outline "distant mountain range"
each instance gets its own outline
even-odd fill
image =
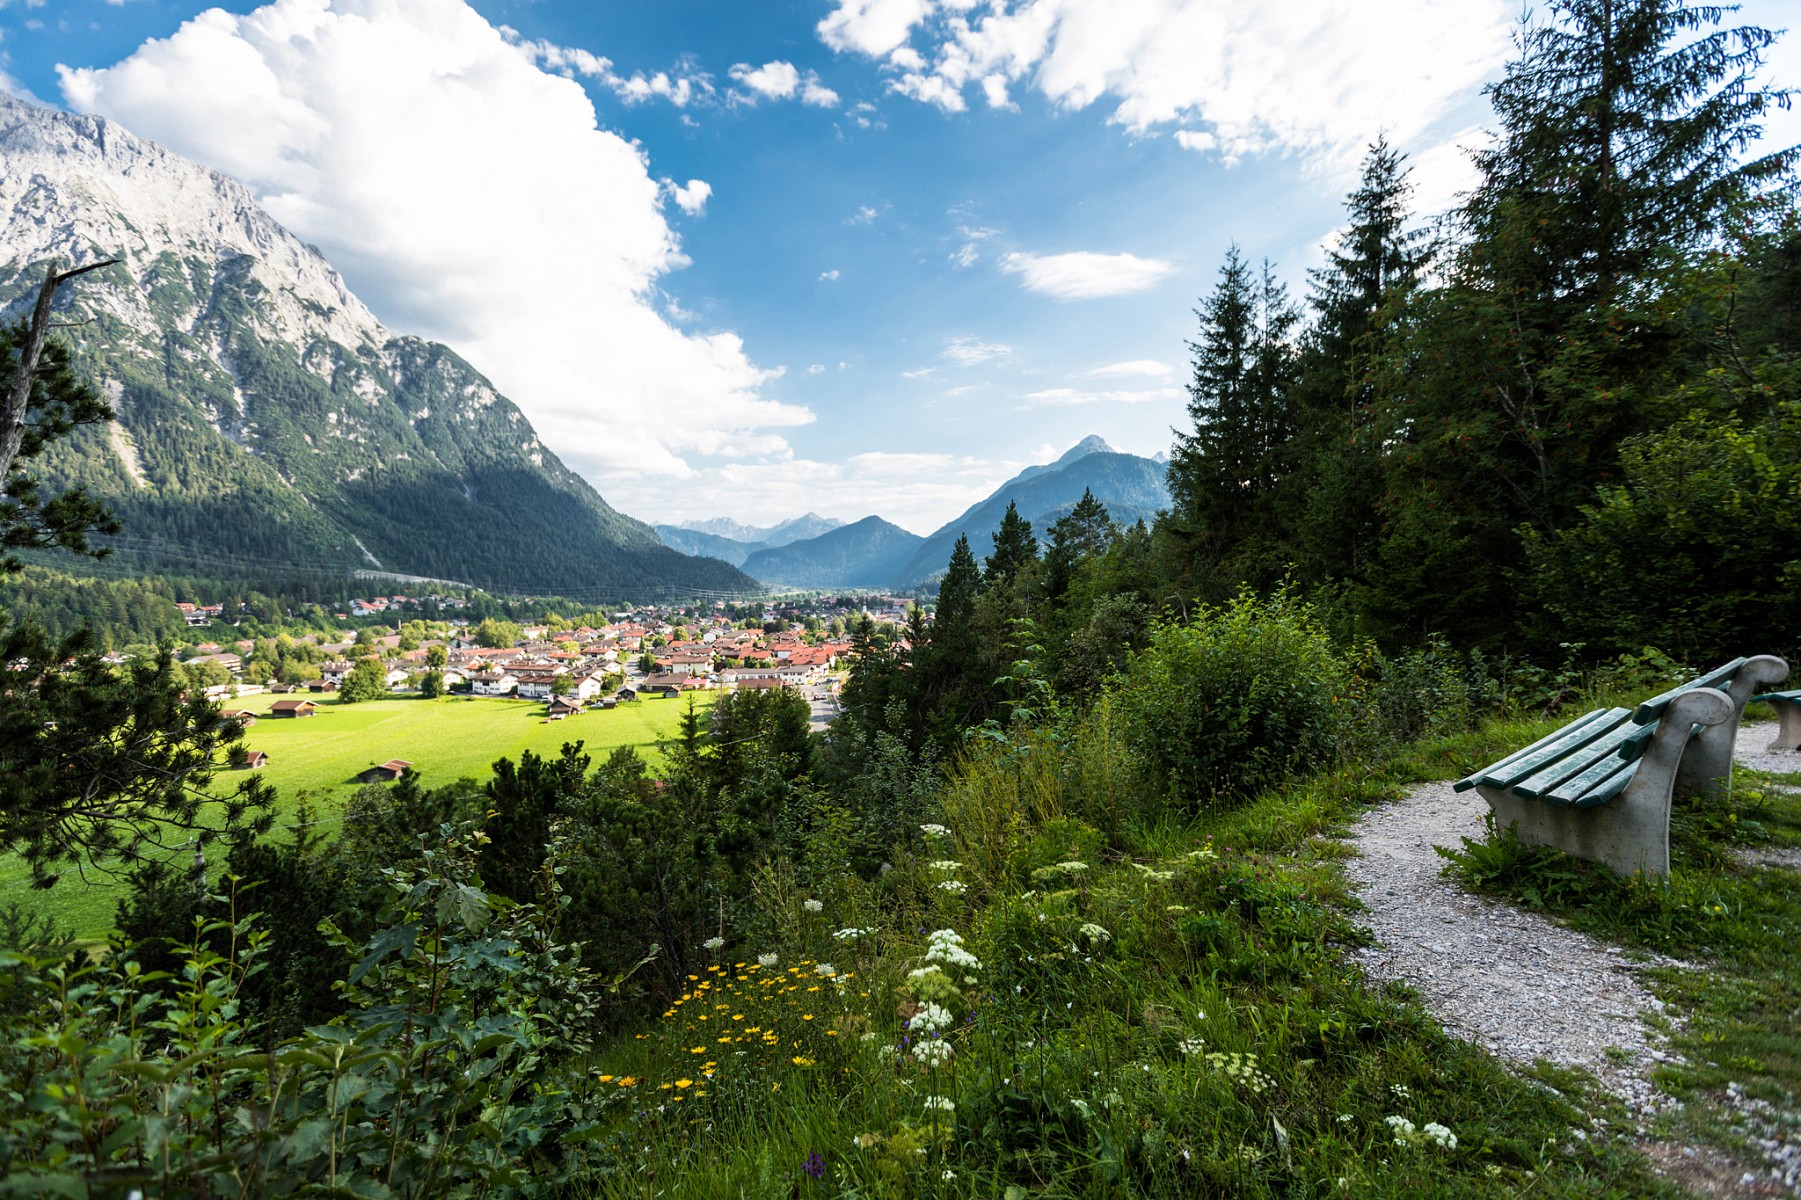
[[[1025,468],[988,497],[924,539],[875,516],[847,525],[810,514],[764,530],[720,518],[686,527],[660,525],[655,528],[667,544],[686,553],[704,553],[730,562],[769,586],[791,588],[877,588],[904,592],[932,582],[947,566],[958,536],[967,536],[979,561],[988,553],[1009,503],[1015,503],[1043,543],[1053,523],[1068,513],[1087,491],[1092,491],[1120,525],[1151,519],[1171,502],[1165,478],[1167,455],[1148,458],[1117,452],[1099,436],[1088,436],[1052,463]],[[772,541],[807,528],[809,522],[830,527],[818,536],[790,537],[785,544]]]
[[[88,275],[59,295],[60,319],[87,323],[75,334],[77,365],[114,405],[119,419],[61,442],[41,465],[51,485],[85,484],[124,518],[124,561],[196,575],[291,567],[365,568],[528,591],[652,596],[691,589],[754,591],[756,583],[725,562],[677,554],[646,525],[616,511],[544,446],[520,410],[451,349],[384,329],[327,261],[264,214],[245,187],[96,117],[57,112],[0,97],[0,316],[15,317],[30,303],[49,259],[80,263],[116,256],[124,264]]]
[[[684,554],[710,556],[740,567],[755,552],[819,536],[843,526],[842,520],[821,517],[810,512],[802,516],[768,527],[746,526],[730,518],[713,518],[681,525],[658,524],[654,528],[664,544]]]
[[[842,587],[887,588],[925,539],[875,516],[871,516],[813,538],[757,551],[742,564],[743,571],[776,588],[827,588]]]
[[[1086,491],[1091,491],[1118,524],[1129,525],[1142,518],[1148,521],[1170,504],[1164,462],[1119,452],[1099,437],[1089,435],[1053,463],[1026,468],[986,498],[927,537],[893,579],[892,586],[905,591],[929,582],[947,568],[957,537],[966,536],[979,562],[992,550],[992,540],[1010,503],[1015,503],[1021,516],[1030,522],[1042,546],[1053,522],[1068,514]]]

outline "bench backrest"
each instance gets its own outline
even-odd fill
[[[1724,690],[1738,671],[1748,660],[1743,657],[1739,657],[1703,676],[1643,702],[1633,711],[1632,720],[1641,725],[1657,720],[1678,695],[1697,688],[1706,687]]]

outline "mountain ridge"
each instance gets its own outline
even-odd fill
[[[982,500],[926,537],[903,569],[894,577],[893,586],[902,591],[924,585],[947,567],[957,536],[967,536],[979,562],[987,553],[1009,502],[1016,504],[1020,515],[1030,522],[1042,544],[1050,525],[1080,500],[1084,491],[1092,491],[1118,523],[1129,524],[1141,518],[1148,520],[1170,503],[1163,462],[1119,452],[1095,435],[1088,436],[1053,463],[1024,469]]]
[[[666,548],[650,526],[615,510],[539,440],[528,419],[481,374],[445,346],[386,329],[325,260],[262,211],[246,187],[98,117],[60,113],[0,95],[0,209],[10,214],[0,238],[0,315],[15,316],[35,293],[45,262],[122,258],[125,265],[93,273],[58,296],[60,317],[88,322],[73,336],[76,364],[118,410],[109,427],[80,431],[43,460],[44,474],[54,486],[86,485],[118,511],[134,540],[289,566],[377,569],[534,591],[701,589],[754,592],[756,583],[724,562],[686,557]]]
[[[747,557],[742,569],[770,586],[812,588],[855,587],[884,588],[924,539],[873,514],[813,538],[760,550]]]

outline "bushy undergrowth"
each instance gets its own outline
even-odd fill
[[[303,1194],[416,1197],[549,1194],[566,1173],[579,1173],[581,1139],[592,1128],[591,1097],[567,1088],[556,1064],[584,1046],[595,1000],[591,981],[551,937],[547,910],[490,896],[474,885],[475,840],[447,826],[415,864],[391,869],[379,933],[361,947],[331,930],[342,963],[345,1016],[270,1046],[262,1025],[247,1018],[242,994],[263,969],[268,935],[254,915],[197,923],[174,980],[161,979],[124,952],[104,961],[8,951],[0,961],[17,1014],[0,1049],[0,1077],[6,1080],[0,1132],[0,1195],[294,1196]]]
[[[1153,631],[1149,647],[1134,657],[1116,694],[1128,745],[1153,784],[1178,806],[1190,812],[1242,800],[1324,758],[1334,749],[1350,678],[1347,665],[1311,609],[1284,591],[1266,598],[1246,592],[1220,608],[1203,608],[1190,621],[1163,623]]]

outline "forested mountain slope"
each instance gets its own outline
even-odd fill
[[[1170,502],[1163,464],[1155,460],[1117,452],[1101,438],[1090,435],[1052,464],[1026,468],[987,498],[928,536],[891,583],[897,588],[912,588],[944,570],[958,536],[967,536],[977,555],[985,554],[1010,502],[1042,538],[1054,521],[1068,514],[1087,490],[1103,503],[1116,523],[1127,526],[1142,518],[1148,522]]]
[[[749,573],[771,585],[789,587],[885,587],[911,556],[924,539],[879,517],[872,516],[806,540],[760,550],[749,556],[742,566]]]

